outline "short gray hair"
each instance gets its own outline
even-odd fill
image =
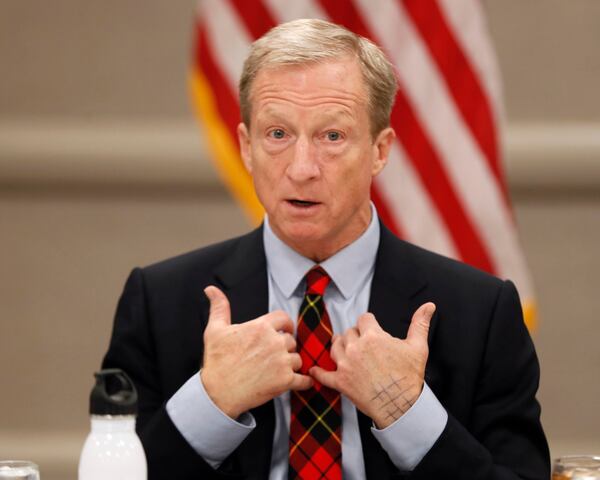
[[[240,105],[242,120],[249,128],[251,112],[251,87],[260,69],[284,66],[291,66],[322,62],[346,56],[355,57],[359,64],[367,88],[371,135],[374,137],[390,124],[390,117],[397,89],[397,82],[393,67],[380,48],[370,41],[340,26],[327,21],[316,19],[301,19],[284,23],[275,27],[254,42],[244,64],[239,84]]]

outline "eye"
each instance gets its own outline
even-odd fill
[[[326,136],[328,140],[333,142],[337,141],[341,139],[341,135],[340,132],[334,131],[329,131]]]
[[[271,137],[275,139],[283,139],[285,136],[285,132],[283,129],[277,128],[276,129],[270,130],[268,134]]]

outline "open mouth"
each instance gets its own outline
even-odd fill
[[[311,201],[294,199],[291,199],[287,201],[295,206],[302,207],[309,207],[315,205],[316,205],[320,202],[315,202]]]

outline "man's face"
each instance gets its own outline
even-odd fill
[[[371,217],[369,202],[371,179],[384,167],[394,134],[392,128],[385,129],[372,139],[367,104],[367,91],[357,62],[350,58],[312,65],[283,67],[261,70],[255,78],[251,93],[252,108],[249,132],[244,124],[239,124],[238,131],[243,161],[252,175],[256,192],[268,215],[271,227],[278,237],[290,246],[304,255],[319,261],[329,257],[354,240],[366,229]]]

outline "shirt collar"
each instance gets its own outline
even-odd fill
[[[371,204],[372,219],[369,225],[360,237],[320,264],[326,270],[335,285],[345,299],[350,298],[372,273],[379,244],[380,234],[380,227],[375,206]],[[308,271],[315,265],[314,261],[301,255],[279,239],[270,227],[267,214],[265,215],[263,233],[264,244],[268,270],[274,281],[285,296],[290,299]]]

